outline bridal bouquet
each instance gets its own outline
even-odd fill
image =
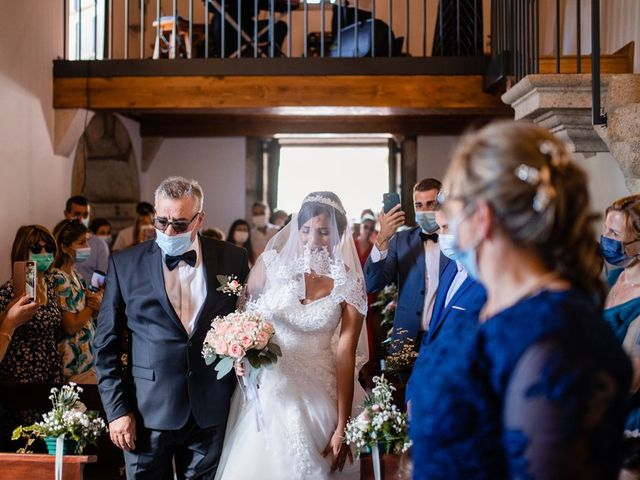
[[[240,312],[236,311],[223,317],[217,317],[212,321],[211,328],[207,333],[204,341],[202,353],[207,365],[211,365],[216,359],[221,358],[215,368],[218,373],[216,378],[220,379],[230,372],[235,362],[241,363],[245,358],[252,367],[257,369],[275,364],[278,357],[282,355],[280,347],[272,341],[275,331],[273,324],[264,320],[261,314],[256,311],[246,311]]]

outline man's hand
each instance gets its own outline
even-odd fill
[[[136,432],[136,422],[132,413],[128,414],[118,418],[109,423],[109,431],[112,442],[119,448],[123,450],[132,451],[135,449]]]
[[[397,229],[405,223],[405,213],[401,209],[401,205],[398,204],[385,214],[384,211],[380,212],[379,220],[380,226],[380,231],[376,240],[376,247],[381,251],[388,249],[388,240],[395,234]]]

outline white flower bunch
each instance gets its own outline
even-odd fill
[[[407,337],[408,331],[404,329],[398,329],[397,334],[398,337],[391,342],[391,353],[385,358],[385,370],[391,372],[399,372],[406,371],[410,372],[418,356],[418,352],[415,351],[413,339]]]
[[[100,435],[107,430],[104,420],[98,416],[96,412],[87,411],[86,407],[79,399],[82,388],[71,382],[60,389],[52,388],[49,398],[52,402],[53,409],[43,415],[43,420],[27,427],[19,427],[15,429],[12,436],[13,441],[25,436],[28,440],[27,447],[32,443],[35,438],[58,437],[63,435],[68,439],[75,440],[78,444],[78,450],[80,454],[88,443],[95,443]]]
[[[363,404],[363,410],[356,418],[352,418],[348,423],[345,432],[344,443],[355,445],[357,457],[362,450],[377,444],[384,453],[403,453],[410,447],[411,443],[408,437],[408,427],[406,414],[400,411],[393,402],[393,393],[395,389],[383,376],[373,378],[375,386]]]

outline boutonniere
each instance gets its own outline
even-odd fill
[[[242,294],[244,289],[244,285],[240,283],[236,275],[217,275],[217,279],[220,285],[216,290],[226,294],[230,296],[236,296],[240,297]]]

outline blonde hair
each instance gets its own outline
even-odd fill
[[[608,215],[610,212],[615,211],[622,213],[625,218],[625,224],[624,241],[627,242],[634,240],[640,239],[640,195],[631,195],[619,199],[612,203],[606,210],[605,215]]]
[[[574,285],[590,293],[602,295],[603,287],[599,277],[602,263],[598,250],[593,222],[599,217],[591,211],[586,174],[573,160],[565,144],[547,130],[526,122],[497,122],[465,136],[456,149],[445,179],[445,191],[462,195],[468,204],[482,198],[489,204],[502,231],[515,243],[534,250],[547,266]]]

